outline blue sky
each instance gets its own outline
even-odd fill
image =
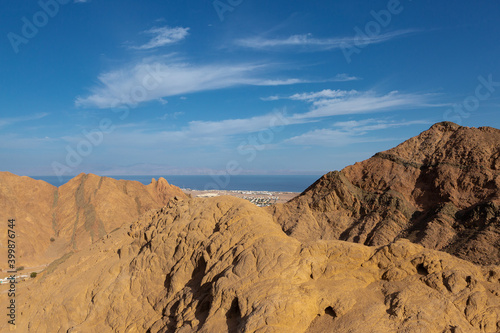
[[[497,1],[368,1],[260,1],[238,0],[195,1],[61,0],[21,1],[6,0],[0,4],[0,92],[0,150],[1,170],[23,175],[74,175],[84,171],[105,175],[144,174],[322,174],[370,157],[428,129],[433,123],[448,120],[467,126],[499,126],[500,86],[500,28],[498,24],[500,5]]]

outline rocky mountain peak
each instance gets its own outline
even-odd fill
[[[300,196],[286,204],[273,207],[278,221],[288,233],[300,239],[342,239],[370,245],[382,245],[400,238],[405,238],[433,249],[442,250],[481,264],[500,263],[500,212],[498,208],[500,204],[500,130],[491,128],[470,128],[447,122],[434,124],[430,129],[402,143],[396,147],[376,154],[372,158],[347,167],[341,171],[327,174],[310,187]]]

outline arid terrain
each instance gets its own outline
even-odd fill
[[[85,248],[118,227],[131,223],[146,211],[164,206],[171,197],[187,197],[179,188],[169,185],[165,179],[154,180],[147,187],[138,182],[120,180],[88,174],[82,174],[74,178],[64,185],[58,188],[45,182],[25,177],[20,177],[7,172],[0,172],[0,219],[6,222],[1,226],[0,243],[6,245],[7,235],[7,220],[14,217],[17,221],[15,229],[16,233],[18,266],[36,266],[48,264],[65,253]],[[5,270],[8,261],[1,260],[0,269]],[[2,257],[7,253],[2,253]]]
[[[468,128],[447,122],[434,125],[427,131],[387,151],[379,153],[367,160],[325,175],[298,197],[287,203],[269,208],[286,233],[300,240],[339,239],[374,246],[385,245],[403,237],[427,248],[443,251],[478,264],[500,264],[500,130],[488,127]]]
[[[146,186],[135,182],[117,181],[92,175],[81,175],[59,189],[42,182],[6,173],[0,173],[1,219],[18,219],[19,247],[24,265],[51,262],[37,277],[18,284],[17,309],[17,331],[22,332],[402,332],[500,332],[500,130],[488,127],[468,128],[447,122],[436,124],[418,136],[362,162],[325,175],[300,195],[287,202],[260,208],[245,199],[225,195],[209,198],[189,197],[162,178]],[[0,324],[0,330],[9,330],[5,319]]]

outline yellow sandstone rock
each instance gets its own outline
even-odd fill
[[[307,332],[498,332],[500,325],[500,287],[497,266],[490,269],[402,240],[381,247],[372,247],[335,240],[321,240],[302,242],[285,234],[269,212],[240,199],[229,197],[207,199],[172,200],[162,209],[145,215],[127,230],[123,228],[114,232],[88,249],[74,254],[52,271],[44,274],[20,300],[19,307],[24,310],[18,325],[25,332]]]

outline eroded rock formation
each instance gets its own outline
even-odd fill
[[[442,252],[431,250],[404,240],[378,247],[372,247],[335,240],[300,241],[284,233],[268,212],[243,200],[229,197],[209,199],[174,200],[158,212],[145,215],[126,232],[124,227],[86,250],[76,253],[43,275],[40,280],[30,286],[20,304],[23,314],[19,328],[27,332],[432,332],[497,332],[500,328],[500,269],[480,267]]]

